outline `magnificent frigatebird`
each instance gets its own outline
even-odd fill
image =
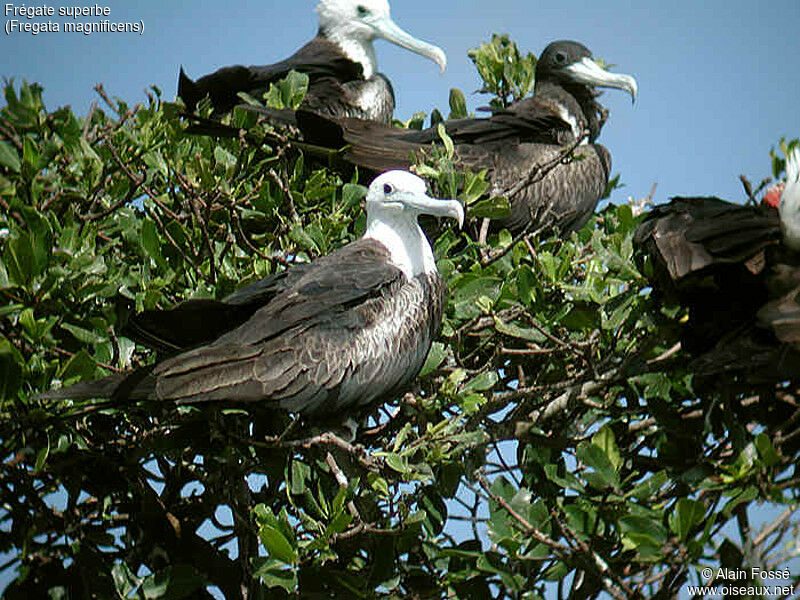
[[[501,224],[517,232],[530,225],[556,222],[563,229],[577,229],[587,221],[606,189],[611,165],[610,153],[602,146],[594,143],[607,117],[607,111],[597,101],[597,87],[617,88],[629,92],[635,101],[638,85],[632,76],[607,72],[593,60],[590,51],[582,44],[572,41],[557,41],[548,45],[537,62],[534,94],[502,110],[493,110],[492,117],[458,119],[445,122],[446,131],[455,144],[455,157],[458,164],[475,170],[488,169],[491,185],[490,194],[508,196],[513,214]],[[330,119],[298,111],[297,122],[307,142],[328,147],[344,147],[341,157],[352,164],[377,172],[391,168],[408,168],[427,144],[441,141],[437,126],[421,131],[408,131],[354,118]],[[585,142],[577,148],[571,160],[561,160],[565,148],[580,141]],[[550,164],[556,166],[542,177],[530,177],[538,168]]]
[[[635,240],[652,264],[652,281],[655,292],[689,309],[689,320],[682,332],[682,346],[697,359],[693,363],[696,384],[715,385],[724,374],[726,386],[740,380],[747,384],[796,380],[800,374],[800,218],[800,151],[794,150],[787,159],[787,181],[780,198],[779,208],[770,205],[744,206],[711,197],[674,198],[669,204],[655,207],[637,230]]]
[[[395,24],[390,17],[390,8],[387,0],[320,0],[317,9],[319,16],[319,29],[316,37],[287,59],[268,66],[234,66],[222,68],[195,81],[187,77],[182,68],[179,76],[178,93],[190,111],[194,110],[198,102],[208,95],[217,114],[227,112],[242,101],[237,94],[242,91],[258,99],[268,89],[270,84],[284,77],[293,69],[309,76],[309,86],[302,108],[334,117],[349,116],[384,122],[390,122],[394,108],[394,94],[388,78],[377,71],[377,61],[373,43],[376,38],[381,38],[429,58],[438,64],[443,71],[446,66],[446,56],[440,48],[414,38]]]
[[[422,214],[450,217],[463,224],[464,210],[458,201],[429,198],[422,179],[405,171],[393,171],[378,176],[370,186],[366,197],[367,223],[363,237],[327,255],[245,288],[224,301],[189,301],[169,311],[148,311],[133,320],[131,329],[139,340],[176,354],[149,367],[49,392],[44,397],[59,399],[112,398],[122,400],[169,400],[180,404],[214,401],[255,402],[312,417],[364,412],[376,402],[389,398],[409,384],[419,371],[440,325],[446,289],[436,267],[431,247],[416,218]]]

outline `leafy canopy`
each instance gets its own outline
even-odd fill
[[[4,598],[209,598],[209,590],[228,599],[280,597],[435,598],[540,598],[556,596],[634,598],[677,594],[684,584],[698,582],[702,566],[782,568],[797,501],[797,443],[785,428],[794,410],[779,386],[742,395],[694,391],[688,356],[675,350],[686,309],[659,305],[635,259],[632,235],[638,221],[629,205],[610,205],[577,234],[512,238],[506,231],[490,234],[484,245],[453,229],[431,228],[439,267],[451,290],[443,329],[413,390],[384,408],[352,444],[297,428],[260,407],[182,407],[151,403],[54,402],[37,399],[37,392],[145,364],[155,358],[119,334],[127,312],[169,306],[188,298],[223,297],[238,286],[331,251],[361,234],[364,224],[358,173],[338,173],[240,110],[231,117],[248,135],[222,140],[184,135],[178,106],[153,89],[144,104],[131,106],[98,88],[99,101],[86,116],[45,108],[36,84],[7,85],[0,115],[0,442],[4,447],[0,487],[0,551],[11,554],[5,572],[14,576]],[[508,37],[496,37],[470,53],[496,103],[504,104],[531,91],[534,57],[522,56]],[[447,143],[418,168],[442,196],[460,197],[475,218],[501,215],[508,202],[487,196],[485,173],[458,172]],[[751,508],[767,503],[787,511],[768,532],[750,529]],[[302,81],[294,77],[266,94],[272,106],[296,106]],[[452,116],[466,116],[463,93],[451,93]]]

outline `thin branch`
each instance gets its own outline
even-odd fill
[[[534,165],[525,177],[512,186],[495,195],[495,196],[506,197],[514,196],[527,187],[542,180],[547,174],[560,164],[572,154],[590,134],[589,130],[584,130],[581,136],[577,137],[572,143],[567,146],[553,158],[541,164]]]
[[[569,547],[554,540],[533,526],[521,515],[503,498],[492,491],[488,482],[481,470],[475,471],[475,476],[484,492],[496,503],[504,509],[516,522],[522,529],[526,535],[529,535],[538,542],[545,545],[559,553],[565,557],[569,554]]]

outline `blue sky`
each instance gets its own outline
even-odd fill
[[[612,197],[617,202],[646,195],[657,182],[657,202],[674,195],[716,195],[741,202],[744,198],[738,178],[742,172],[756,182],[769,174],[768,150],[783,136],[800,138],[800,1],[776,0],[758,3],[751,0],[652,2],[574,0],[570,2],[505,0],[472,3],[461,0],[394,0],[392,10],[395,21],[412,34],[443,47],[450,63],[444,76],[433,63],[381,41],[376,43],[381,70],[391,78],[397,95],[397,118],[407,118],[414,112],[439,107],[445,114],[450,87],[462,88],[472,110],[489,100],[473,93],[480,81],[465,52],[496,33],[509,33],[523,50],[538,53],[553,39],[574,39],[584,43],[599,57],[639,79],[640,98],[634,107],[623,92],[608,91],[603,97],[612,114],[600,140],[611,150],[615,171],[627,186]],[[144,99],[144,89],[155,83],[169,100],[175,96],[178,66],[182,64],[193,78],[229,64],[267,64],[287,57],[315,34],[317,26],[313,0],[278,2],[196,0],[189,11],[178,3],[127,0],[110,3],[112,21],[143,21],[144,34],[0,34],[0,76],[39,82],[45,87],[45,100],[51,110],[69,103],[78,114],[85,114],[96,96],[91,87],[102,81],[109,94],[133,103]],[[0,14],[3,27],[10,17]]]
[[[478,76],[465,52],[496,32],[508,32],[521,48],[538,54],[549,41],[566,38],[580,40],[617,69],[637,76],[640,87],[640,99],[633,108],[625,94],[608,90],[603,101],[613,112],[600,140],[612,151],[614,172],[620,173],[626,186],[614,199],[646,195],[653,183],[658,183],[657,200],[680,194],[715,194],[738,202],[744,199],[737,176],[742,172],[756,181],[769,174],[768,150],[781,136],[800,137],[800,75],[800,1],[772,0],[766,4],[740,0],[682,1],[670,3],[574,0],[570,2],[503,0],[470,4],[461,0],[394,0],[391,13],[397,23],[416,36],[440,45],[447,53],[450,65],[443,76],[431,62],[381,41],[376,43],[381,69],[393,80],[398,100],[397,117],[406,118],[417,110],[446,109],[449,87],[458,87],[466,92],[472,110],[486,102],[485,97],[470,94],[479,87]],[[46,103],[52,108],[69,103],[78,114],[85,114],[94,95],[91,86],[101,81],[110,93],[131,102],[143,100],[145,87],[156,83],[168,98],[174,98],[179,65],[195,77],[229,64],[267,64],[286,57],[316,33],[315,1],[257,2],[253,0],[195,1],[189,11],[175,3],[131,0],[109,4],[113,21],[144,21],[144,35],[129,34],[21,33],[0,36],[0,75],[43,83]]]

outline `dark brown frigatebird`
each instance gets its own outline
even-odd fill
[[[372,41],[379,37],[434,60],[444,71],[447,57],[440,48],[416,39],[392,22],[388,0],[320,0],[317,9],[319,16],[319,29],[316,37],[287,59],[268,66],[227,66],[193,81],[180,69],[178,93],[190,111],[194,111],[199,101],[208,96],[217,114],[227,112],[242,101],[238,95],[241,91],[259,99],[272,83],[284,78],[291,70],[306,74],[309,78],[309,86],[302,108],[334,117],[352,117],[389,122],[394,109],[394,94],[388,78],[377,71],[377,61]]]
[[[174,355],[151,366],[46,393],[45,398],[64,399],[166,400],[181,404],[217,401],[254,402],[311,417],[364,413],[378,401],[389,399],[412,381],[422,366],[441,321],[446,288],[438,273],[430,244],[416,219],[423,214],[454,218],[462,225],[464,213],[459,201],[433,199],[426,194],[425,181],[406,171],[392,171],[377,177],[370,186],[366,197],[367,225],[363,237],[331,253],[240,290],[221,302],[207,300],[189,301],[167,311],[147,311],[134,318],[129,328],[134,338]]]
[[[554,222],[564,229],[578,229],[588,220],[607,187],[611,165],[610,153],[596,142],[608,113],[597,100],[597,87],[617,88],[629,92],[635,101],[638,85],[632,76],[608,72],[598,64],[584,45],[573,41],[557,41],[548,45],[537,62],[534,94],[503,109],[493,109],[491,117],[454,119],[444,123],[447,134],[455,143],[455,160],[458,165],[475,170],[487,169],[493,195],[507,195],[511,204],[511,216],[500,223],[514,231]],[[349,163],[376,172],[391,168],[409,168],[419,153],[431,143],[441,142],[438,126],[415,132],[354,118],[332,119],[300,111],[296,119],[306,142],[327,147],[344,147],[341,156]],[[542,177],[532,178],[530,174],[550,163],[557,165]],[[573,157],[561,160],[564,149],[579,142]]]
[[[712,197],[675,198],[668,204],[655,207],[637,230],[635,242],[652,264],[652,287],[670,303],[677,303],[688,308],[689,318],[682,332],[681,344],[695,359],[692,365],[696,385],[747,385],[800,380],[800,180],[800,150],[795,149],[788,157],[786,170],[787,180],[777,207],[769,205],[739,205]]]

